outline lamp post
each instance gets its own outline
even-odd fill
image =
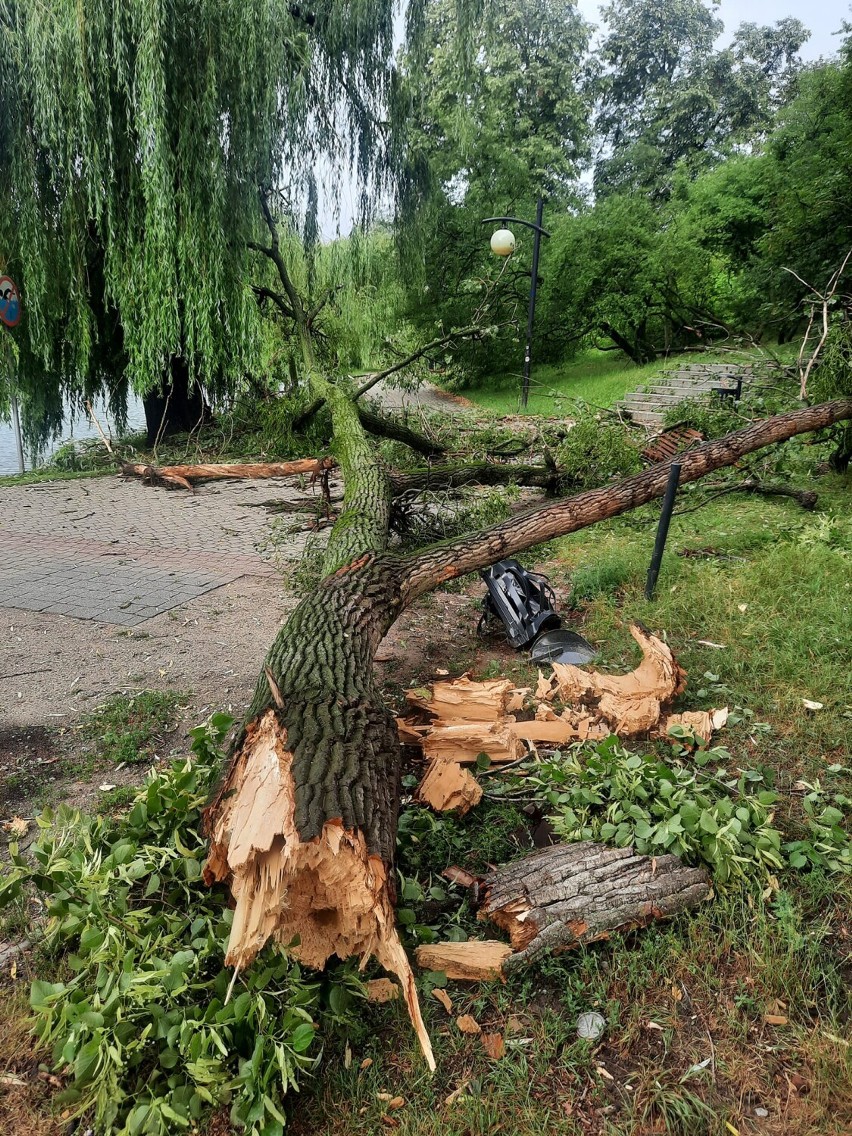
[[[515,239],[513,233],[504,227],[510,223],[523,225],[534,232],[530,292],[529,296],[527,329],[521,402],[522,410],[527,408],[529,395],[531,364],[531,351],[538,278],[541,236],[550,237],[550,233],[542,228],[543,210],[543,199],[541,195],[537,199],[536,218],[535,223],[514,217],[492,217],[483,219],[483,224],[492,224],[497,223],[504,226],[493,234],[491,240],[492,251],[499,256],[511,256],[515,248]]]

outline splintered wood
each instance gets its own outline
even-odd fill
[[[249,727],[237,758],[207,816],[213,816],[208,859],[204,871],[205,883],[228,880],[236,904],[225,962],[243,971],[268,939],[289,947],[292,956],[319,970],[333,954],[346,958],[360,955],[363,967],[373,955],[384,969],[396,975],[429,1069],[436,1069],[431,1044],[422,1019],[412,969],[396,931],[386,869],[380,857],[370,854],[362,833],[345,829],[340,821],[326,821],[319,838],[302,843],[295,824],[295,796],[286,731],[271,709]]]
[[[512,947],[503,942],[494,940],[477,940],[466,942],[447,942],[422,945],[416,949],[415,956],[418,964],[422,969],[446,973],[447,979],[473,981],[492,979],[505,979],[503,964],[512,953]]]
[[[497,766],[522,760],[529,746],[570,744],[579,741],[599,741],[613,734],[623,738],[666,735],[672,726],[682,726],[701,742],[709,742],[713,732],[726,724],[727,709],[669,714],[669,707],[686,686],[685,675],[666,643],[636,623],[629,631],[642,650],[643,659],[636,669],[621,677],[554,662],[549,678],[540,673],[531,701],[534,716],[527,721],[518,717],[532,691],[516,688],[508,678],[474,682],[466,675],[454,681],[437,682],[431,687],[411,691],[406,695],[411,708],[409,716],[398,721],[401,743],[420,747],[428,765],[414,799],[439,811],[454,809],[463,814],[480,801],[482,791],[474,776],[461,766],[473,764],[484,753]]]

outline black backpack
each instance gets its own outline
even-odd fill
[[[489,590],[482,603],[483,610],[478,627],[479,634],[483,634],[491,618],[500,618],[506,629],[508,642],[516,649],[529,646],[541,633],[561,628],[561,621],[554,609],[555,594],[545,577],[527,571],[516,560],[507,559],[479,572]]]

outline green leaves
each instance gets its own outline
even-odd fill
[[[577,746],[539,767],[538,780],[556,810],[551,820],[557,833],[566,840],[598,839],[623,847],[633,844],[640,853],[654,855],[666,851],[692,863],[703,862],[711,869],[718,884],[772,874],[785,866],[784,851],[792,868],[812,864],[843,870],[847,863],[852,869],[852,847],[842,824],[845,816],[838,802],[828,805],[820,792],[805,797],[805,808],[811,808],[816,841],[781,845],[781,833],[772,824],[772,811],[779,794],[766,787],[762,772],[747,769],[730,778],[721,766],[713,774],[693,764],[665,763],[650,755],[630,754],[613,738],[592,749]],[[707,752],[717,758],[730,755],[718,748]],[[556,783],[561,788],[557,794],[551,787]]]
[[[242,974],[228,1004],[225,1000],[232,977],[222,960],[232,917],[225,892],[201,885],[201,813],[222,759],[218,747],[231,722],[222,715],[210,728],[196,731],[193,747],[198,758],[152,775],[128,814],[119,821],[85,816],[64,806],[40,820],[40,835],[27,865],[18,857],[8,875],[50,897],[45,946],[66,963],[69,982],[34,981],[30,997],[38,1036],[74,1074],[66,1101],[76,1114],[90,1113],[99,1132],[169,1136],[188,1129],[208,1109],[231,1100],[251,1136],[281,1129],[283,1096],[313,1060],[316,1029],[310,1010],[317,1006],[318,991],[285,956],[268,951],[258,966]],[[333,1012],[339,1019],[349,1002],[346,989],[333,987]],[[9,887],[1,897],[8,903],[13,891]]]

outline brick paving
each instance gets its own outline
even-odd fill
[[[195,494],[166,490],[116,478],[92,479],[0,488],[0,607],[66,616],[129,627],[137,625],[244,576],[275,576],[275,571],[262,549],[268,526],[267,510],[250,507],[272,496],[281,498],[294,490],[280,484],[239,482],[201,486]]]

